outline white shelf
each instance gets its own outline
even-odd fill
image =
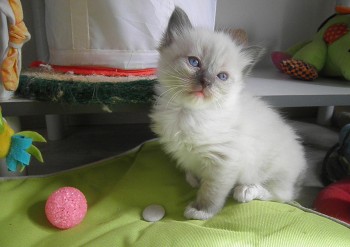
[[[318,106],[329,106],[350,105],[350,82],[345,81],[321,78],[311,82],[295,80],[277,71],[273,69],[256,70],[246,81],[246,90],[253,94],[262,98],[268,102],[273,106],[278,107],[295,107]],[[46,102],[42,102],[31,100],[14,98],[16,99],[0,100],[0,104],[3,110],[5,116],[37,115],[62,114],[102,113],[106,112],[101,105],[94,104],[88,105],[73,105]],[[147,110],[149,106],[138,104],[118,104],[111,107],[112,112],[141,111]]]
[[[303,81],[292,79],[289,76],[285,75],[274,69],[261,69],[254,72],[251,77],[247,78],[246,90],[253,94],[258,96],[266,100],[272,105],[276,107],[294,107],[317,106],[329,106],[350,105],[350,81],[324,78],[319,78],[314,81]]]

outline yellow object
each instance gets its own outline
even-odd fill
[[[0,158],[2,158],[6,157],[10,149],[11,143],[11,138],[14,134],[14,130],[9,126],[3,118],[1,118],[0,121],[3,126],[3,130],[0,134]]]
[[[9,42],[7,55],[4,59],[1,65],[1,76],[4,88],[10,91],[14,91],[17,89],[19,82],[19,76],[21,69],[21,48],[24,43],[30,39],[30,34],[27,29],[23,21],[23,15],[22,6],[20,0],[8,0],[8,6],[10,10],[11,8],[13,13],[8,13],[10,18],[9,18]]]

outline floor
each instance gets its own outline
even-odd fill
[[[75,127],[66,128],[65,136],[62,140],[50,141],[45,144],[41,144],[37,145],[41,150],[45,160],[45,164],[41,164],[33,160],[27,171],[27,175],[38,175],[47,174],[76,167],[119,154],[132,148],[147,140],[156,138],[150,130],[148,124],[118,124],[116,125],[102,125]],[[308,121],[290,121],[301,137],[306,150],[309,167],[306,173],[306,177],[302,191],[298,200],[303,206],[312,207],[312,203],[315,197],[322,188],[322,184],[318,176],[324,156],[328,149],[337,142],[337,132],[329,128],[317,125]],[[37,130],[44,135],[46,130]]]

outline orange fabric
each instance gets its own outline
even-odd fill
[[[2,66],[1,70],[1,74],[3,82],[3,85],[5,89],[10,91],[14,91],[17,89],[18,83],[19,78],[18,77],[17,65],[18,61],[18,53],[17,49],[11,48],[9,48],[7,56],[4,60]]]
[[[9,3],[13,11],[15,17],[16,23],[19,22],[21,22],[23,19],[23,15],[22,6],[20,0],[9,0]]]
[[[10,24],[9,29],[9,44],[7,56],[4,60],[1,66],[1,75],[3,83],[5,89],[10,91],[14,91],[17,89],[19,81],[19,76],[21,64],[20,65],[21,61],[19,49],[21,49],[22,44],[30,39],[30,35],[23,21],[23,13],[21,3],[19,0],[9,0],[9,3],[13,11],[15,18],[15,24]]]
[[[94,75],[115,76],[125,77],[128,76],[146,76],[155,75],[156,73],[156,69],[154,68],[142,69],[131,70],[127,70],[116,68],[101,67],[85,66],[68,66],[50,65],[55,71],[64,72],[62,73],[73,72],[74,74],[83,75]],[[36,61],[31,64],[31,67],[39,67],[46,64],[39,61]]]
[[[336,12],[340,14],[350,14],[350,7],[342,6],[336,6]]]

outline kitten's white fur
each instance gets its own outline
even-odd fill
[[[230,36],[222,32],[214,32],[202,29],[193,28],[182,10],[176,8],[169,23],[168,29],[160,49],[160,57],[158,69],[159,82],[154,90],[158,96],[151,113],[152,127],[164,149],[176,159],[179,167],[186,171],[186,179],[193,186],[199,186],[196,200],[188,205],[185,211],[185,217],[195,219],[208,219],[218,212],[223,206],[227,197],[233,189],[233,197],[242,203],[255,199],[266,200],[289,201],[294,199],[296,195],[295,185],[306,165],[303,149],[293,129],[285,123],[283,119],[263,101],[242,91],[244,74],[255,61],[253,50],[234,43]],[[201,64],[200,68],[192,67],[187,60],[189,56],[198,57]],[[228,81],[221,81],[216,75],[223,71],[229,75]],[[198,82],[199,78],[210,82],[207,87]]]

